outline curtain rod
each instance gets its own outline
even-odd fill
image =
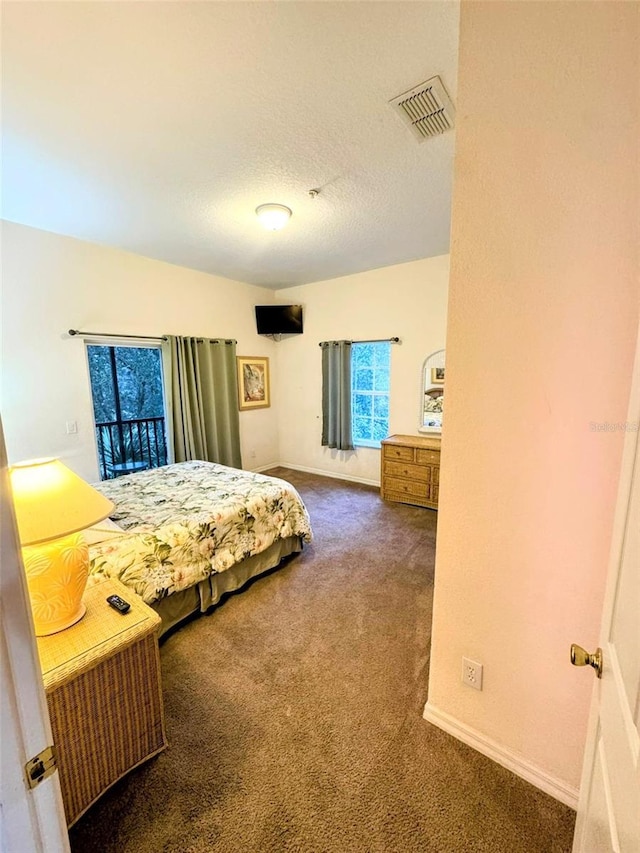
[[[118,335],[110,333],[91,332],[69,329],[67,333],[71,336],[83,336],[107,338],[128,339],[159,341],[165,341],[169,339],[165,336],[126,335],[122,334]]]
[[[122,335],[113,334],[109,333],[91,332],[69,329],[67,333],[71,336],[82,336],[104,338],[156,341],[154,342],[170,340],[167,336]],[[197,343],[201,343],[207,340],[216,343],[223,343],[227,345],[237,344],[237,340],[225,339],[214,339],[196,338]]]
[[[355,343],[359,344],[376,343],[388,342],[393,343],[400,343],[400,337],[392,337],[387,339],[372,339],[368,340],[348,341],[344,342],[351,344]],[[319,346],[327,346],[331,344],[337,342],[329,341],[324,341],[319,343]]]

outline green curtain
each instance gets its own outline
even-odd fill
[[[198,459],[241,468],[241,461],[235,341],[177,336],[166,336],[164,347],[167,353],[166,363],[170,365],[170,403],[169,408],[172,425],[174,456],[176,462]]]
[[[351,340],[322,342],[322,400],[323,416],[322,445],[341,450],[353,450],[352,433],[351,388]]]

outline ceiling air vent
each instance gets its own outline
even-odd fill
[[[405,123],[420,142],[428,138],[445,132],[454,127],[455,110],[452,102],[447,93],[439,76],[436,76],[389,101]]]

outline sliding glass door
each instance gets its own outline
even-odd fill
[[[167,448],[161,350],[156,346],[114,346],[88,343],[87,349],[94,414],[99,467],[101,479],[107,479],[167,464]]]

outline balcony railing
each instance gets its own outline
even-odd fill
[[[96,423],[97,445],[101,480],[110,479],[126,474],[157,467],[167,464],[167,447],[164,417],[150,418]]]

